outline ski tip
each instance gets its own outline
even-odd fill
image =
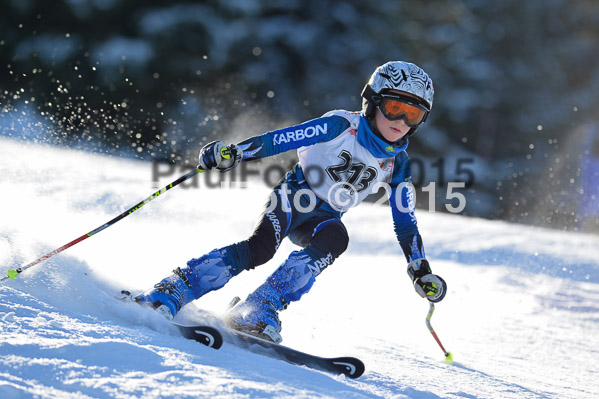
[[[223,344],[223,338],[219,330],[215,328],[208,327],[204,327],[202,331],[196,331],[197,333],[205,335],[203,339],[204,340],[203,344],[211,348],[216,349],[220,349]]]
[[[365,367],[364,363],[360,360],[356,358],[352,357],[342,357],[340,358],[331,359],[332,364],[334,364],[339,372],[344,375],[352,379],[356,379],[363,375],[365,371]]]
[[[174,322],[170,322],[176,326],[184,337],[190,339],[194,340],[210,348],[217,349],[221,347],[223,343],[223,339],[222,335],[219,330],[213,327],[203,325],[195,326],[190,326],[182,325]]]

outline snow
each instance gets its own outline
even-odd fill
[[[358,381],[299,367],[251,353],[226,344],[218,352],[181,337],[159,315],[113,299],[120,290],[143,291],[189,259],[248,237],[270,191],[261,181],[244,188],[175,188],[106,230],[22,273],[17,279],[0,283],[0,398],[42,397],[47,398],[283,397],[386,398],[593,398],[599,393],[599,237],[452,215],[419,211],[419,224],[433,269],[448,282],[449,291],[431,321],[444,346],[454,354],[454,363],[449,365],[424,324],[429,305],[414,292],[405,271],[405,262],[394,236],[387,206],[361,205],[343,217],[350,234],[350,249],[321,275],[310,293],[281,314],[285,345],[325,356],[357,356],[366,363],[366,372]],[[23,265],[101,225],[153,192],[150,164],[0,138],[0,175],[2,191],[0,214],[0,273]],[[186,308],[178,317],[181,322],[201,321],[207,312],[222,313],[234,295],[243,297],[260,284],[295,247],[286,240],[273,260],[251,272],[244,272],[221,290],[212,293]]]

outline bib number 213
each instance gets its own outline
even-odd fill
[[[338,156],[342,161],[340,164],[327,167],[326,171],[330,178],[337,183],[343,182],[343,185],[352,195],[355,191],[360,192],[366,189],[377,177],[377,171],[373,166],[366,167],[365,163],[352,163],[352,154],[344,149]]]

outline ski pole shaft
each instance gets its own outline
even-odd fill
[[[430,332],[437,343],[444,353],[445,357],[445,362],[450,363],[452,362],[453,358],[453,357],[452,353],[447,351],[443,346],[441,342],[436,333],[432,327],[431,323],[431,319],[435,309],[434,303],[433,302],[429,302],[430,306],[429,311],[426,318],[426,324]]]
[[[24,271],[49,258],[67,249],[111,226],[139,209],[160,195],[173,188],[183,182],[191,178],[197,174],[206,171],[198,167],[192,170],[148,197],[101,226],[52,251],[28,264],[19,268],[8,270],[7,276],[2,277],[1,281],[9,279],[15,280],[18,275]]]

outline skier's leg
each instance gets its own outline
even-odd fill
[[[346,250],[349,239],[345,227],[339,219],[332,219],[324,222],[316,228],[307,246],[302,250],[292,252],[286,261],[255,291],[248,296],[246,300],[232,309],[227,316],[227,321],[233,328],[267,337],[276,342],[283,340],[280,335],[281,325],[278,315],[278,311],[285,309],[289,303],[299,300],[303,294],[309,291],[318,275],[340,255]]]
[[[241,270],[234,267],[232,252],[228,246],[220,249],[216,249],[199,258],[188,261],[186,266],[173,270],[173,274],[165,278],[149,290],[135,297],[137,302],[150,304],[167,318],[172,319],[183,306],[195,299],[199,298],[209,292],[220,288],[226,284],[233,276],[238,274]]]
[[[252,235],[246,240],[231,246],[231,250],[234,252],[237,266],[243,270],[250,270],[269,261],[274,255],[278,249],[283,239],[287,235],[292,219],[290,204],[288,194],[281,187],[280,183],[273,191],[264,211],[261,216]]]
[[[288,206],[286,197],[281,197],[279,191],[275,188],[274,195],[263,213],[252,236],[247,240],[218,249],[212,251],[204,256],[188,261],[185,267],[175,269],[172,274],[161,281],[152,288],[135,298],[138,302],[150,304],[171,320],[182,307],[193,300],[201,297],[207,293],[221,288],[232,278],[244,270],[251,269],[271,259],[285,235],[290,215],[285,210]]]

